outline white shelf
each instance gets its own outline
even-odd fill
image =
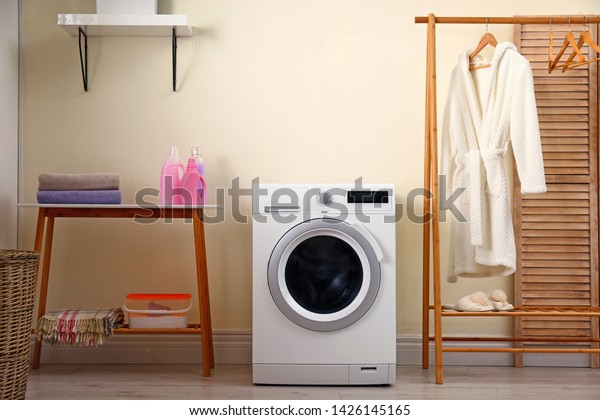
[[[88,91],[87,65],[88,67],[87,37],[94,37],[117,36],[124,37],[128,36],[151,37],[172,37],[173,72],[172,83],[172,89],[176,92],[177,37],[192,37],[192,29],[188,24],[186,15],[159,14],[137,15],[86,14],[58,14],[58,26],[62,28],[70,35],[79,37],[79,50],[84,90]],[[85,42],[82,48],[82,37]]]
[[[188,25],[187,16],[183,15],[160,14],[152,15],[128,15],[74,14],[58,14],[58,25],[66,31],[70,36],[78,36],[81,27],[88,36],[171,36],[174,27],[178,37],[192,37],[192,28]]]

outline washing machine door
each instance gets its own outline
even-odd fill
[[[381,280],[380,262],[382,255],[380,248],[372,236],[361,225],[354,225],[332,218],[310,219],[290,229],[277,243],[270,258],[268,268],[268,285],[274,301],[283,314],[293,322],[302,327],[317,331],[331,331],[343,329],[355,323],[367,313],[377,297]]]

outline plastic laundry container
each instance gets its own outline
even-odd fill
[[[192,305],[192,298],[191,294],[127,294],[123,310],[127,313],[129,322],[129,328],[148,328],[152,329],[171,328],[187,328],[188,324],[188,313]]]
[[[25,395],[29,369],[30,342],[35,291],[35,284],[37,269],[38,253],[33,251],[7,250],[0,250],[0,399],[24,399]]]

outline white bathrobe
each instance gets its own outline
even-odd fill
[[[511,212],[511,199],[504,158],[511,144],[523,193],[544,193],[546,188],[532,73],[529,63],[510,42],[498,43],[489,68],[469,70],[469,50],[462,53],[452,73],[441,133],[441,164],[440,175],[446,175],[446,199],[458,189],[465,189],[456,201],[448,200],[448,209],[453,202],[465,220],[461,221],[450,211],[441,209],[440,220],[451,221],[450,257],[447,280],[454,283],[458,277],[476,278],[509,275],[516,270],[516,253]],[[474,61],[480,66],[483,59],[478,56]]]

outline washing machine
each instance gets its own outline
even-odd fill
[[[253,383],[260,384],[334,385],[363,385],[394,384],[396,371],[395,202],[393,185],[383,184],[364,185],[344,184],[258,184],[253,187]]]

